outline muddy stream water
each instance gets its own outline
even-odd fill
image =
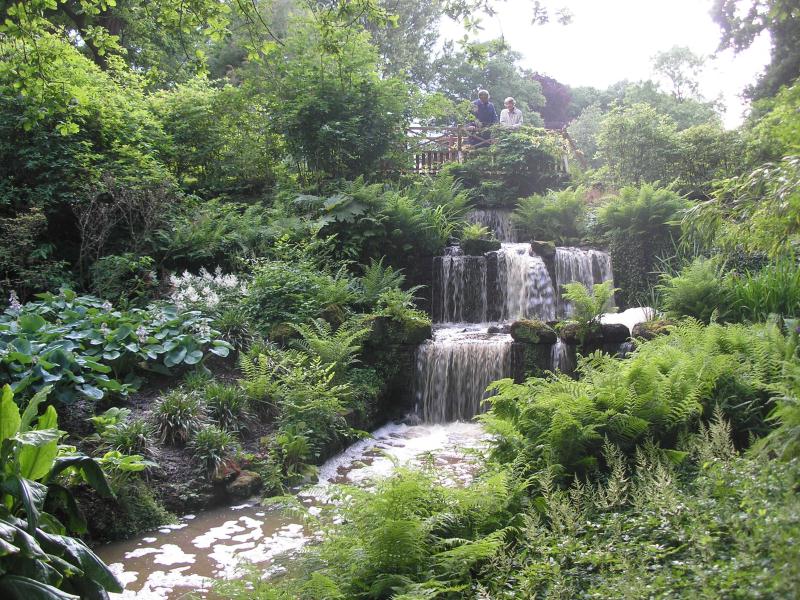
[[[214,579],[232,579],[240,576],[247,565],[254,565],[268,577],[285,571],[308,544],[319,538],[318,534],[279,508],[263,506],[257,497],[242,505],[219,508],[181,517],[177,523],[126,541],[100,547],[97,553],[113,570],[125,587],[123,594],[111,594],[112,598],[163,599],[175,600],[191,593],[205,597]],[[375,431],[371,438],[361,440],[320,467],[318,483],[294,492],[313,514],[321,511],[321,506],[330,501],[332,486],[340,483],[367,487],[377,478],[391,475],[397,465],[418,465],[432,461],[441,477],[454,485],[467,484],[477,469],[480,449],[486,445],[486,435],[477,423],[455,423],[418,425],[390,424]]]

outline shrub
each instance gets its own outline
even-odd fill
[[[702,417],[709,421],[716,405],[732,423],[738,445],[746,445],[750,436],[763,434],[768,429],[765,420],[771,406],[772,386],[780,377],[783,344],[781,335],[775,326],[713,325],[706,327],[694,322],[687,322],[677,326],[672,333],[641,344],[631,358],[622,360],[596,353],[583,360],[579,368],[581,377],[577,382],[563,375],[549,379],[529,379],[523,385],[503,380],[492,385],[498,394],[491,397],[492,411],[484,419],[490,432],[498,434],[495,456],[503,462],[513,461],[516,456],[526,456],[526,469],[535,470],[553,464],[557,472],[567,474],[590,472],[597,468],[603,441],[607,439],[627,453],[648,438],[664,448],[674,449],[679,437],[686,431],[695,431]]]
[[[213,425],[207,425],[196,431],[189,445],[196,460],[202,464],[208,476],[212,477],[216,475],[227,459],[235,453],[240,446],[233,435]]]
[[[206,416],[204,408],[196,393],[176,389],[169,392],[158,401],[154,410],[154,418],[156,430],[162,443],[174,445],[185,444],[202,425]]]
[[[371,259],[370,265],[363,268],[363,276],[359,278],[355,281],[359,295],[359,304],[370,308],[374,306],[380,296],[385,292],[402,286],[405,281],[405,277],[401,270],[396,270],[389,266],[383,266],[384,256],[377,260]]]
[[[149,452],[149,447],[151,438],[154,434],[153,428],[151,424],[141,419],[136,419],[116,424],[108,428],[102,433],[101,437],[105,445],[111,449],[127,455],[142,455],[146,456]]]
[[[728,315],[730,304],[730,297],[719,271],[716,261],[702,258],[698,258],[690,264],[683,268],[678,275],[673,276],[662,274],[661,279],[662,283],[658,288],[662,296],[663,306],[670,316],[678,318],[689,316],[707,323],[715,316],[717,320],[724,320]]]
[[[524,239],[552,241],[560,245],[569,245],[578,243],[585,235],[587,205],[585,201],[585,190],[580,188],[555,192],[551,191],[544,195],[533,195],[520,200],[512,215],[512,220],[516,230]]]
[[[567,178],[563,168],[563,158],[567,153],[564,140],[560,135],[538,128],[526,127],[515,131],[500,129],[493,133],[495,141],[489,147],[469,153],[463,164],[452,163],[445,168],[446,173],[462,183],[473,195],[473,203],[490,206],[513,206],[519,198],[542,193],[549,189],[556,189]]]
[[[607,238],[615,274],[615,282],[620,288],[616,303],[622,307],[642,305],[650,300],[650,291],[658,282],[657,272],[664,269],[663,263],[672,259],[675,254],[675,243],[673,239],[679,231],[677,220],[687,203],[680,196],[668,190],[645,185],[640,188],[628,187],[621,189],[618,195],[611,197],[597,212],[597,231]]]
[[[251,417],[248,410],[248,398],[240,387],[217,382],[210,382],[204,390],[204,399],[209,415],[218,425],[222,429],[226,431],[237,432],[246,426]]]
[[[90,273],[92,290],[100,297],[116,302],[128,303],[139,306],[148,304],[153,298],[158,288],[158,279],[154,269],[154,259],[148,256],[137,256],[132,254],[106,256],[100,259],[91,266]]]
[[[729,295],[730,319],[735,320],[766,321],[770,315],[779,315],[786,318],[800,316],[800,268],[795,257],[786,257],[757,271],[746,271],[742,274],[729,273],[725,279],[725,287]]]

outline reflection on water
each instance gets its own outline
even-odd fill
[[[197,515],[185,515],[178,523],[127,541],[98,548],[98,553],[119,577],[126,590],[121,594],[111,594],[112,598],[135,598],[143,600],[176,599],[191,591],[203,597],[214,580],[236,578],[245,564],[256,564],[268,576],[283,571],[315,534],[278,508],[265,508],[255,500],[246,504],[209,510]],[[374,432],[371,438],[360,441],[327,462],[320,469],[318,483],[297,493],[298,498],[314,512],[330,497],[330,485],[343,483],[368,487],[373,479],[390,475],[397,465],[433,464],[443,482],[458,485],[468,483],[479,464],[474,451],[485,446],[486,436],[478,424],[457,422],[448,424],[420,425],[389,424]]]

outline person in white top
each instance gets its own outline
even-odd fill
[[[512,97],[507,97],[504,102],[505,107],[501,112],[499,121],[502,126],[513,128],[519,128],[523,123],[523,116],[521,111],[516,106],[515,99]]]

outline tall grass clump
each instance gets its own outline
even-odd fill
[[[205,410],[197,394],[180,389],[169,391],[157,404],[154,411],[155,428],[161,442],[173,445],[184,445],[201,426],[205,418]]]
[[[729,274],[725,282],[730,296],[731,318],[738,321],[766,321],[771,314],[786,317],[800,317],[800,268],[795,257],[785,257],[754,272],[748,271],[742,274]]]

